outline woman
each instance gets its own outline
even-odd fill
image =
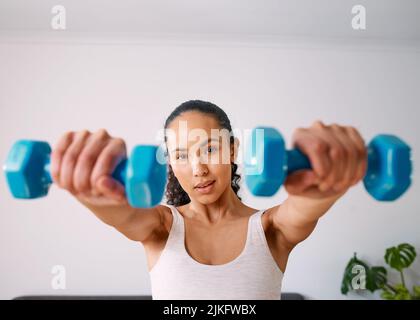
[[[126,201],[123,186],[111,178],[111,173],[122,158],[126,157],[126,147],[123,139],[111,137],[104,129],[92,134],[87,131],[65,133],[52,153],[51,169],[53,180],[61,187],[69,191],[101,220],[119,231],[132,240],[142,243],[146,252],[154,299],[280,299],[281,285],[289,254],[296,245],[308,237],[314,229],[319,218],[351,187],[364,177],[367,164],[367,156],[364,142],[356,128],[335,125],[327,126],[318,120],[309,128],[300,128],[293,134],[293,145],[307,155],[314,170],[301,170],[289,176],[284,184],[289,196],[283,203],[274,207],[260,210],[245,205],[238,196],[240,176],[237,172],[237,152],[240,142],[234,137],[229,119],[224,111],[212,103],[193,99],[182,104],[169,115],[164,125],[169,175],[166,193],[167,204],[148,209],[131,208]]]

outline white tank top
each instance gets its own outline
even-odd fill
[[[169,205],[173,216],[173,221],[166,244],[158,260],[150,272],[152,295],[153,299],[195,300],[206,299],[210,300],[217,299],[245,300],[272,299],[279,300],[280,296],[283,274],[272,256],[266,239],[261,220],[264,209],[252,214],[248,221],[247,237],[245,246],[239,256],[226,264],[218,265],[209,265],[200,263],[190,256],[185,247],[184,219],[175,206]]]

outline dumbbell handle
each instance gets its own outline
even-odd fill
[[[288,175],[298,170],[307,169],[312,169],[309,158],[298,149],[286,150],[287,158],[287,175]],[[377,179],[377,173],[380,168],[379,158],[377,152],[372,148],[367,146],[367,161],[368,161],[366,173],[363,179],[365,186],[376,184],[375,179]],[[393,169],[391,169],[395,166],[389,163],[387,169],[389,177],[393,174]],[[384,200],[381,194],[380,196],[371,193],[377,200]],[[390,163],[392,160],[392,154],[388,154],[389,159]],[[385,181],[383,188],[385,189],[389,188]],[[397,196],[393,196],[389,198],[394,200]],[[370,193],[370,189],[368,186],[366,190]]]
[[[30,167],[34,166],[43,167],[43,173],[39,172],[40,175],[39,180],[40,186],[39,184],[40,189],[44,190],[48,189],[53,182],[51,175],[51,148],[49,144],[45,142],[41,141],[23,140],[18,140],[15,144],[11,150],[9,156],[9,164],[18,161],[21,157],[25,157],[26,154],[33,143],[39,143],[43,144],[45,152],[38,155],[36,159],[30,161],[35,161],[38,163],[29,162],[27,170],[29,171],[34,170]],[[126,176],[127,159],[125,157],[118,165],[112,173],[112,177],[118,181],[125,186]],[[20,198],[27,198],[28,196],[26,191],[20,194],[14,194]]]
[[[309,158],[298,149],[297,148],[286,151],[287,157],[287,175],[288,175],[298,170],[307,169],[312,169]],[[371,171],[376,168],[377,164],[377,159],[376,154],[372,148],[366,146],[368,155],[368,167],[367,172]]]
[[[367,156],[367,168],[365,176],[363,178],[363,182],[366,189],[375,199],[382,201],[392,201],[398,198],[408,189],[411,184],[412,163],[410,155],[410,147],[402,140],[394,135],[384,134],[379,134],[366,146]],[[312,169],[309,159],[298,149],[286,150],[287,160],[285,164],[287,168],[286,175],[302,169]]]
[[[124,186],[125,186],[126,176],[127,162],[127,158],[124,158],[117,166],[112,173],[112,177]],[[53,183],[53,181],[51,175],[51,168],[50,170],[51,165],[50,156],[48,156],[46,160],[46,162],[44,166],[44,170],[45,184],[49,185]]]
[[[286,151],[287,163],[287,175],[288,175],[296,171],[304,169],[310,169],[312,168],[308,157],[299,150],[299,149],[295,148],[295,149],[288,150]]]
[[[258,196],[273,196],[284,182],[288,175],[298,170],[312,168],[309,158],[298,148],[286,151],[283,137],[277,129],[270,127],[256,127],[251,134],[246,155],[246,161],[245,180],[252,193]],[[398,198],[408,189],[411,184],[412,162],[410,145],[394,135],[386,134],[379,134],[372,139],[366,147],[367,157],[367,169],[363,179],[364,187],[373,198],[380,201],[392,201]]]

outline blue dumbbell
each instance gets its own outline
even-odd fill
[[[309,160],[299,149],[286,150],[284,141],[281,134],[274,128],[268,127],[258,127],[253,129],[248,144],[245,156],[245,181],[252,194],[259,196],[271,196],[275,194],[289,174],[295,171],[303,169],[312,169]],[[411,158],[411,149],[406,143],[394,135],[379,134],[367,145],[368,159],[368,166],[366,174],[363,180],[364,185],[369,194],[379,201],[392,201],[398,198],[408,189],[411,184],[412,163]]]
[[[146,208],[153,207],[159,204],[163,196],[167,177],[166,164],[163,160],[159,160],[161,150],[158,146],[150,145],[139,145],[133,149],[130,157],[121,161],[112,174],[112,177],[125,186],[125,190],[128,201],[131,206],[139,208]],[[9,153],[7,159],[3,168],[10,191],[13,197],[20,199],[32,199],[46,196],[52,181],[50,173],[50,159],[51,149],[49,144],[43,141],[19,140],[14,144]]]

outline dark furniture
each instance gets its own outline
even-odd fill
[[[13,300],[152,300],[152,295],[117,295],[113,296],[109,295],[105,295],[101,296],[101,295],[96,296],[84,295],[29,295],[25,296],[19,296],[14,298]],[[281,293],[282,300],[304,300],[304,298],[301,294],[297,293]]]

